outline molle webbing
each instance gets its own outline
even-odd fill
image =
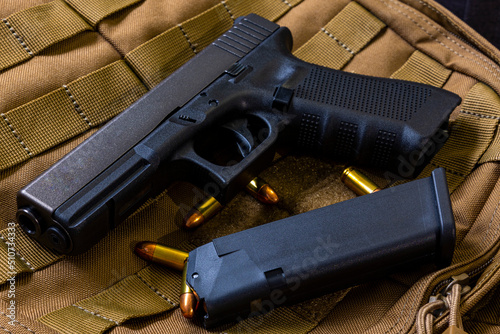
[[[0,168],[10,167],[46,151],[51,148],[108,120],[122,111],[147,91],[123,60],[119,60],[88,75],[78,79],[50,93],[1,115],[0,128],[1,149],[4,153],[0,158]]]
[[[495,161],[498,157],[498,126],[500,118],[500,97],[489,87],[482,83],[477,83],[472,87],[463,101],[461,108],[457,117],[451,126],[451,136],[442,148],[433,159],[430,165],[425,168],[421,175],[422,176],[430,175],[430,172],[437,167],[442,167],[446,169],[449,188],[452,193],[458,187],[477,165],[489,161]]]
[[[139,1],[139,0],[92,1],[72,0],[65,1],[61,0],[57,0],[23,10],[3,19],[0,25],[0,71],[16,65],[35,56],[44,50],[57,43],[68,39],[86,30],[92,30],[99,21],[112,14]]]
[[[385,24],[370,13],[356,2],[351,2],[313,37],[296,51],[295,55],[305,61],[319,65],[336,69],[341,69],[386,26]],[[348,30],[344,27],[356,27],[356,29]]]
[[[414,52],[403,66],[390,77],[390,78],[413,81],[438,87],[442,87],[448,79],[452,71],[446,68],[418,50]]]
[[[100,293],[69,306],[43,316],[40,321],[63,333],[83,332],[88,333],[101,333],[112,327],[120,324],[131,318],[149,316],[170,310],[178,306],[178,301],[180,282],[180,275],[170,270],[155,266],[148,266],[137,273],[127,277]]]

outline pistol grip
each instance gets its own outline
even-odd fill
[[[301,149],[317,151],[323,156],[389,171],[402,178],[411,178],[416,177],[448,138],[448,120],[451,113],[461,100],[457,95],[435,87],[407,81],[365,76],[310,65],[310,73],[296,86],[290,112],[298,115],[294,124],[296,145]]]

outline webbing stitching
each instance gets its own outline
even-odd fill
[[[105,320],[113,322],[117,325],[120,325],[120,323],[116,321],[109,318],[103,316],[99,314],[88,310],[82,307],[75,304],[71,305],[75,307],[76,307],[86,312],[91,314],[92,315],[96,316]]]
[[[439,166],[438,164],[431,162],[429,164],[437,168],[443,168],[449,173],[457,176],[464,177],[464,178],[468,176],[467,175],[460,173],[443,166]]]
[[[455,28],[460,31],[462,31],[462,29],[454,23],[455,22],[450,21],[448,17],[444,15],[435,8],[433,7],[421,0],[418,0],[418,2],[426,7],[427,7],[433,11],[437,14],[442,18],[446,19],[448,23],[449,23]]]
[[[31,329],[17,320],[13,320],[13,322],[17,323],[21,326],[29,331],[29,332],[34,333],[35,333],[35,331]],[[8,318],[8,317],[4,312],[0,311],[0,314],[3,315]]]
[[[500,201],[499,201],[496,206],[492,216],[488,225],[488,227],[486,232],[481,242],[481,247],[487,240],[488,234],[490,233],[490,229],[492,225],[494,218],[496,215],[498,209],[500,205]],[[500,225],[498,225],[497,228],[496,232],[498,232],[498,229]],[[495,234],[496,236],[496,233]]]
[[[323,27],[321,30],[323,32],[328,36],[336,41],[339,45],[345,49],[353,55],[355,55],[355,53],[346,45],[339,40],[333,35],[329,32]]]
[[[427,7],[436,13],[442,18],[444,19],[450,24],[457,30],[461,33],[467,35],[467,33],[464,29],[457,25],[448,17],[442,13],[438,10],[427,3],[421,0],[418,0],[421,4]],[[474,41],[478,41],[477,40],[476,38],[472,36],[467,36],[470,38],[472,37]],[[491,62],[489,63],[495,66],[497,65],[493,62]],[[494,55],[489,55],[493,57],[494,57],[498,59],[498,57]],[[492,53],[488,50],[487,51],[488,53]]]
[[[227,7],[226,1],[222,0],[224,1],[221,1],[221,2],[226,10],[229,14],[232,20],[233,20],[234,22],[235,18],[228,6]]]
[[[37,270],[20,254],[16,249],[15,252],[15,253],[23,263],[25,263],[28,268],[33,272]],[[3,236],[3,235],[0,234],[0,239],[3,240],[7,245],[7,242]]]
[[[410,316],[409,316],[413,311],[413,310],[416,305],[415,301],[416,303],[417,298],[419,295],[420,294],[416,293],[412,303],[412,305],[409,311],[408,316],[405,322],[402,326],[399,331],[399,333],[401,333],[410,319]],[[403,312],[401,312],[400,317],[401,317]],[[406,304],[405,307],[403,308],[406,308]]]
[[[4,327],[0,326],[0,330],[1,329],[6,332],[12,334],[14,333],[8,330]]]
[[[499,262],[487,272],[485,272],[485,276],[479,281],[476,283],[476,287],[477,286],[481,284],[487,279],[488,279],[490,275],[492,275],[495,270],[500,266],[500,260]]]
[[[488,59],[481,56],[481,55],[476,53],[471,50],[467,49],[466,47],[459,43],[455,40],[448,36],[438,28],[440,27],[435,25],[430,21],[427,21],[425,17],[420,15],[421,18],[431,26],[435,28],[441,35],[448,39],[459,47],[463,49],[470,54],[475,56],[486,63],[487,64],[493,67],[496,71],[500,73],[500,71],[496,65],[495,63]],[[441,16],[442,16],[438,11],[426,4],[419,0],[420,3],[428,7],[432,10],[439,14]],[[448,20],[447,21],[454,26],[457,30],[462,31],[462,29],[461,29],[452,22]],[[414,13],[414,14],[419,15],[419,13],[415,11],[410,8],[409,10]],[[400,4],[398,5],[402,7]]]
[[[84,113],[76,100],[72,94],[69,89],[66,85],[62,85],[62,86],[69,97],[74,107],[77,112],[90,127],[92,127],[92,124]]]
[[[15,323],[17,323],[21,326],[27,330],[32,333],[36,333],[36,332],[25,325],[21,323],[17,320],[14,320]]]
[[[496,116],[486,115],[481,114],[467,111],[461,110],[460,109],[460,113],[466,114],[474,116],[481,118],[485,118],[490,119],[500,120],[500,117]]]
[[[24,49],[29,55],[34,56],[34,54],[29,48],[23,40],[22,37],[17,34],[14,29],[6,19],[2,19],[2,20],[13,35],[16,39],[21,45]]]
[[[19,142],[30,157],[32,156],[32,154],[17,132],[16,132],[14,128],[4,113],[1,113],[0,115],[4,120],[11,131],[18,141]]]
[[[135,275],[145,284],[154,292],[169,303],[174,307],[178,306],[169,299],[169,298],[162,294],[162,293],[152,286],[147,282],[137,273]]]
[[[402,316],[402,314],[408,303],[410,297],[409,294],[408,294],[406,298],[405,304],[404,304],[400,314],[397,321],[386,331],[383,333],[385,334],[389,333],[399,322]]]
[[[495,78],[500,79],[494,72],[487,67],[480,63],[476,60],[465,56],[452,49],[451,48],[440,41],[435,37],[421,25],[406,13],[405,13],[398,9],[390,5],[383,0],[378,0],[383,3],[388,7],[396,11],[406,17],[411,21],[423,31],[433,40],[450,51],[462,58],[470,60],[476,64],[483,68],[492,74]],[[444,36],[452,41],[450,38],[445,35],[442,36]],[[390,1],[395,3],[394,0],[388,0]],[[498,71],[500,70],[496,69],[494,70]],[[439,30],[437,31],[442,34]],[[400,5],[402,8],[405,8]]]
[[[286,0],[280,0],[287,5],[291,8],[292,8],[292,5]]]
[[[179,27],[184,36],[188,42],[190,46],[190,47],[196,55],[198,53],[196,49],[194,44],[191,41],[186,33],[182,27],[182,25],[180,24],[176,25]]]

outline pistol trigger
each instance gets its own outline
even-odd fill
[[[237,119],[223,125],[223,128],[230,131],[234,137],[240,154],[243,158],[247,156],[252,150],[255,144],[253,136],[251,132],[248,128],[248,119]]]

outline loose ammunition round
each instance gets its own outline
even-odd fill
[[[187,263],[183,267],[181,286],[180,305],[179,305],[182,314],[185,318],[192,319],[198,306],[198,301],[193,291],[189,286],[186,281],[187,269]]]
[[[192,229],[197,227],[201,225],[207,221],[212,217],[219,211],[224,207],[213,197],[207,196],[202,200],[195,205],[183,219],[184,223],[184,227],[188,229]]]
[[[364,195],[372,193],[381,190],[378,186],[365,175],[360,171],[352,167],[347,167],[343,172],[341,176],[341,180],[344,184],[358,195]]]
[[[136,244],[134,251],[138,256],[147,261],[148,261],[164,265],[170,268],[179,270],[183,270],[185,262],[189,254],[186,252],[169,247],[154,242],[144,241]]]
[[[267,204],[276,204],[279,200],[279,198],[275,191],[265,181],[258,177],[256,177],[246,186],[246,190],[254,197],[261,202]]]

